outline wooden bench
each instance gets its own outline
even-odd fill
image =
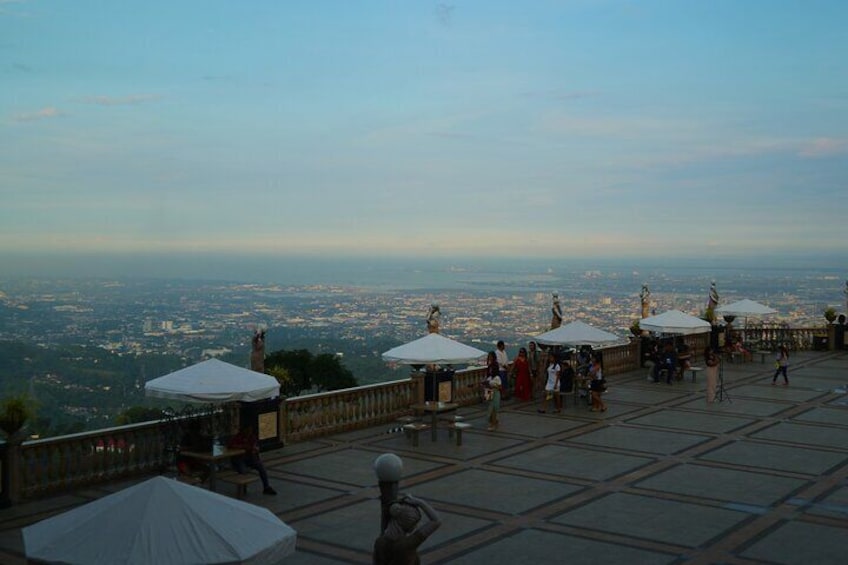
[[[472,427],[471,424],[460,421],[454,421],[448,424],[449,438],[453,436],[455,432],[456,438],[456,445],[461,447],[462,443],[462,436],[463,430],[467,429]]]
[[[413,447],[417,447],[419,443],[419,435],[421,431],[428,430],[431,426],[427,424],[421,423],[411,423],[403,426],[404,431],[406,432],[407,438],[411,439]]]
[[[407,439],[411,439],[411,431],[405,426],[412,424],[420,423],[421,419],[415,416],[408,415],[400,417],[395,420],[400,427],[404,432],[407,438]],[[392,428],[392,430],[397,431],[398,428]]]
[[[247,495],[247,486],[260,480],[260,477],[256,474],[250,473],[240,474],[234,471],[227,471],[216,474],[216,480],[236,485],[237,497],[242,500]]]
[[[703,368],[701,367],[695,366],[691,366],[687,369],[692,372],[691,373],[691,382],[695,383],[697,372],[703,370]]]

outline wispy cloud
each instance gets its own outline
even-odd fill
[[[798,155],[802,157],[811,158],[820,158],[829,157],[837,155],[848,154],[848,139],[843,139],[822,137],[809,141],[801,146]]]
[[[159,99],[160,95],[150,94],[136,94],[122,97],[106,96],[92,96],[84,98],[82,101],[86,103],[105,106],[137,105],[142,103]]]
[[[602,92],[598,90],[574,90],[554,89],[550,90],[528,91],[521,94],[523,96],[533,98],[547,98],[555,100],[576,100],[594,98],[601,96]]]
[[[58,117],[64,115],[57,107],[46,107],[34,112],[16,114],[13,118],[15,121],[22,122],[29,122]]]

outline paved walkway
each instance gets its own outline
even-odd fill
[[[387,433],[388,425],[292,445],[265,455],[278,497],[265,497],[253,486],[247,500],[269,508],[298,531],[298,551],[290,562],[315,564],[371,563],[370,550],[379,530],[380,508],[372,461],[383,452],[395,452],[405,461],[401,490],[429,500],[440,514],[444,525],[420,549],[424,563],[512,564],[523,563],[716,563],[845,564],[848,536],[848,352],[795,354],[790,369],[790,387],[771,386],[772,362],[724,363],[725,398],[722,403],[705,404],[703,376],[672,385],[648,383],[645,370],[611,378],[607,413],[595,413],[570,401],[561,414],[538,414],[533,404],[506,403],[499,432],[485,432],[483,405],[460,410],[473,427],[464,434],[462,447],[448,441],[445,430],[434,444],[425,433],[416,449],[400,433]],[[0,511],[0,564],[24,564],[20,528],[127,485],[123,484],[77,492]]]

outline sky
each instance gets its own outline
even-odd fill
[[[774,0],[342,1],[96,1],[0,0],[0,255],[149,254],[156,255],[233,253],[317,257],[398,256],[560,257],[760,257],[784,254],[846,253],[848,201],[848,1]]]

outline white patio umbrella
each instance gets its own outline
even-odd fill
[[[191,402],[218,403],[237,401],[251,402],[279,396],[279,382],[271,376],[243,368],[215,359],[210,359],[152,380],[145,383],[145,396]]]
[[[584,345],[589,345],[594,347],[615,342],[622,341],[622,338],[614,334],[594,327],[579,320],[577,320],[541,334],[533,338],[537,343],[545,345],[556,345],[578,347]]]
[[[659,333],[685,335],[709,332],[711,329],[711,324],[703,319],[695,317],[677,310],[671,310],[661,314],[641,319],[639,322],[640,329]]]
[[[763,316],[777,313],[777,310],[774,309],[755,301],[748,299],[744,299],[715,309],[718,315],[728,315],[746,317]]]
[[[126,565],[240,564],[267,565],[278,563],[285,557],[295,552],[297,532],[267,509],[164,477],[159,476],[22,529],[26,556],[29,560],[66,565],[95,565],[119,563]]]
[[[487,352],[466,345],[437,333],[432,333],[403,345],[393,348],[381,355],[385,361],[408,365],[426,365],[433,364],[448,365],[474,362],[485,356]]]

